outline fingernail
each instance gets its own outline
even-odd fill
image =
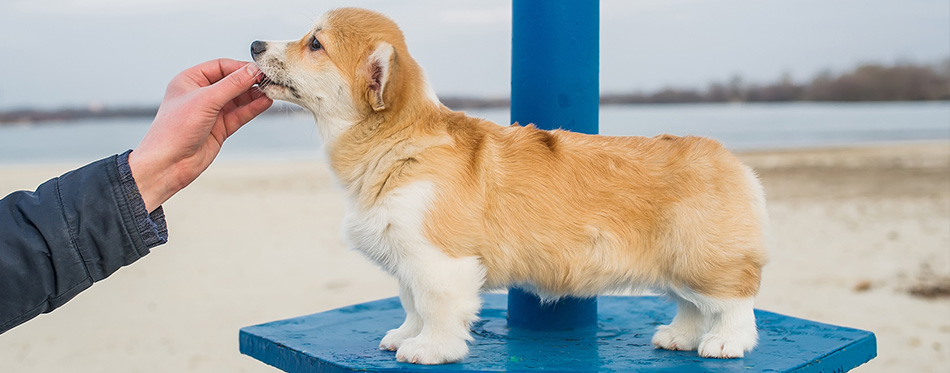
[[[249,76],[251,77],[255,77],[260,71],[256,63],[249,63],[246,67],[246,72],[247,70]]]

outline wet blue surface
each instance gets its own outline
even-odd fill
[[[509,329],[506,322],[507,298],[502,294],[486,294],[480,320],[473,328],[474,343],[470,344],[470,355],[463,362],[436,366],[422,366],[396,362],[394,352],[377,350],[379,342],[385,332],[400,325],[405,315],[397,298],[389,298],[310,315],[243,328],[240,332],[240,352],[287,372],[415,371],[438,372],[517,371],[642,371],[665,372],[801,372],[847,371],[876,357],[876,339],[872,332],[819,323],[759,310],[755,311],[760,337],[759,346],[744,358],[727,360],[700,358],[695,351],[675,351],[657,350],[650,344],[655,326],[669,323],[675,313],[675,305],[659,297],[624,297],[604,296],[598,298],[598,327],[569,331],[537,331]]]

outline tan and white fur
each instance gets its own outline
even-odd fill
[[[765,260],[764,231],[767,221],[762,187],[753,172],[714,140],[697,137],[608,137],[538,129],[533,126],[501,126],[448,109],[439,102],[418,64],[410,56],[402,33],[393,21],[373,11],[348,8],[329,11],[298,41],[255,43],[253,58],[266,76],[260,88],[270,97],[296,103],[312,112],[325,144],[329,165],[347,195],[344,234],[349,243],[395,276],[400,284],[400,299],[407,315],[404,323],[381,338],[380,349],[396,351],[397,361],[435,365],[461,360],[467,355],[471,324],[477,320],[481,291],[518,286],[551,300],[566,296],[586,297],[608,292],[647,288],[663,292],[679,305],[672,324],[659,327],[652,341],[659,349],[697,350],[702,357],[740,358],[758,343],[753,306]]]

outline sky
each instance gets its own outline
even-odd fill
[[[324,11],[343,6],[356,6],[377,10],[393,18],[404,31],[412,55],[422,66],[439,96],[508,97],[510,85],[511,1],[485,0],[415,0],[409,1],[375,0],[344,1],[248,0],[1,0],[0,5],[0,67],[4,73],[0,87],[0,109],[144,105],[159,104],[169,79],[185,68],[218,57],[249,60],[249,44],[255,40],[284,40],[300,38]],[[865,62],[892,63],[898,61],[931,63],[950,56],[950,0],[601,0],[601,92],[650,91],[670,86],[702,88],[714,81],[724,81],[738,73],[748,82],[771,82],[786,74],[801,82],[826,69],[841,72]]]

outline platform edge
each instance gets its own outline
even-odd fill
[[[837,349],[815,360],[790,371],[791,372],[811,373],[814,372],[846,372],[865,364],[877,356],[877,349],[876,336],[873,332],[860,330],[868,334],[863,337]],[[843,353],[847,350],[852,350],[847,354]]]

